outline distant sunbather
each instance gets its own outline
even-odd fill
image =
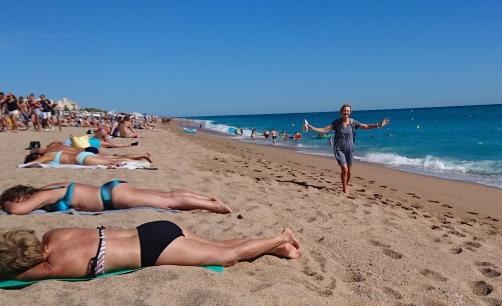
[[[0,231],[0,278],[27,280],[95,276],[108,272],[125,269],[165,265],[195,266],[214,265],[231,266],[238,262],[267,254],[296,259],[300,256],[299,243],[290,229],[285,229],[275,237],[263,239],[207,240],[188,231],[169,221],[156,221],[143,224],[135,228],[118,230],[101,227],[97,229],[71,228],[63,228],[51,230],[44,234],[41,242],[32,230],[16,229]]]
[[[55,152],[48,152],[44,154],[37,152],[33,152],[26,156],[24,164],[32,162],[46,164],[50,163],[56,165],[62,164],[81,165],[85,165],[89,166],[96,165],[101,165],[113,167],[119,165],[120,163],[141,160],[145,160],[151,163],[151,161],[149,153],[131,155],[127,155],[128,158],[120,156],[98,154],[91,152],[84,151],[77,153],[78,152],[60,151]]]
[[[136,188],[124,181],[114,180],[99,187],[85,184],[70,182],[56,183],[48,185],[39,189],[28,185],[18,185],[5,190],[0,196],[0,205],[4,211],[20,215],[29,213],[37,209],[43,209],[50,212],[74,209],[78,211],[99,211],[140,207],[153,207],[165,209],[191,210],[202,209],[217,213],[228,213],[232,210],[222,202],[219,198],[206,196],[187,191],[175,191],[167,192],[155,190]]]
[[[51,152],[57,152],[62,151],[73,154],[78,154],[85,151],[97,154],[104,155],[109,155],[111,156],[112,154],[107,154],[103,152],[105,150],[101,150],[95,147],[91,147],[84,149],[71,147],[63,144],[63,142],[59,142],[55,141],[57,142],[52,142],[48,145],[44,147],[30,149],[30,153],[37,153],[41,155]],[[136,159],[144,156],[144,154],[113,154],[116,157],[132,159]]]

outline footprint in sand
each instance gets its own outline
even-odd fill
[[[390,245],[374,240],[369,240],[370,244],[374,246],[379,247],[389,248],[390,246]]]
[[[469,286],[471,290],[475,295],[482,296],[486,296],[490,294],[493,290],[493,287],[489,284],[484,281],[474,281],[469,283]]]
[[[479,248],[481,247],[481,243],[473,241],[469,241],[464,243],[464,245],[467,247],[475,248]]]
[[[465,225],[473,227],[471,226],[474,226],[467,221],[464,221],[462,220],[458,223]]]
[[[490,278],[494,278],[500,276],[501,274],[502,273],[497,270],[496,271],[497,267],[493,264],[488,262],[475,262],[475,265],[478,266],[479,271],[485,276]]]
[[[460,247],[454,247],[449,250],[450,252],[450,253],[454,254],[458,254],[462,253],[463,249]]]
[[[469,211],[466,213],[474,215],[478,215],[480,213]]]
[[[452,230],[447,233],[457,236],[458,237],[459,237],[463,238],[467,236],[466,235],[459,232],[455,230]]]
[[[384,254],[389,257],[393,259],[400,259],[404,256],[403,255],[390,249],[386,248],[384,248],[383,251]]]
[[[495,218],[494,218],[490,216],[486,217],[485,219],[497,222],[500,220]]]
[[[433,271],[429,269],[423,269],[418,272],[423,276],[436,281],[440,281],[444,282],[447,281],[447,278],[440,274],[440,273]]]
[[[452,209],[450,208],[454,208],[452,206],[447,204],[443,204],[442,207],[448,208]]]
[[[502,273],[494,269],[490,268],[481,268],[480,271],[485,277],[492,278],[499,277],[501,274]]]
[[[350,283],[357,282],[361,282],[365,280],[363,276],[359,273],[354,271],[349,271],[343,276],[342,280],[345,282]]]
[[[399,292],[392,288],[388,287],[383,287],[382,290],[384,293],[390,296],[395,299],[402,299],[402,295]]]

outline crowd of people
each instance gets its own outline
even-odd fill
[[[257,132],[256,128],[253,128],[250,135],[251,139],[255,139],[259,137],[262,137],[267,140],[271,139],[272,143],[276,144],[278,140],[279,139],[286,143],[290,140],[292,140],[296,142],[300,141],[302,137],[302,134],[298,131],[292,134],[291,134],[286,131],[282,131],[279,135],[279,132],[275,129],[270,130],[266,130],[262,133]],[[243,130],[241,129],[236,129],[239,130]]]
[[[20,130],[53,131],[57,129],[61,132],[63,127],[78,127],[101,128],[107,129],[110,135],[116,137],[137,138],[138,134],[137,129],[154,129],[154,124],[159,118],[155,116],[148,116],[145,114],[141,116],[134,116],[124,113],[93,113],[74,111],[70,111],[64,108],[63,103],[49,99],[42,93],[37,100],[32,92],[25,97],[21,96],[17,96],[10,92],[6,94],[0,91],[0,132],[9,131],[16,132]]]

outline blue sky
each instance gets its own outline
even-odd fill
[[[94,106],[122,111],[137,111],[178,116],[323,111],[337,110],[342,101],[350,101],[356,109],[377,109],[502,103],[502,1],[384,1],[276,1],[272,0],[228,1],[1,1],[3,16],[0,28],[0,90],[20,95],[45,93],[51,99],[71,98],[84,106]]]

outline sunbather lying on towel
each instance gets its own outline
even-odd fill
[[[13,278],[24,280],[70,277],[94,276],[115,270],[164,265],[198,266],[207,265],[231,266],[238,262],[268,254],[294,259],[300,258],[299,243],[290,229],[285,229],[279,234],[272,238],[247,240],[239,239],[221,241],[205,239],[190,232],[169,221],[156,221],[143,224],[135,228],[118,230],[101,227],[97,229],[71,228],[54,229],[44,234],[41,242],[32,230],[21,229],[4,230],[0,232],[0,278]]]
[[[25,164],[30,162],[52,164],[56,165],[63,164],[84,165],[91,166],[95,165],[116,166],[123,162],[128,162],[132,161],[145,160],[151,163],[151,161],[149,153],[128,155],[129,159],[121,156],[97,154],[92,152],[84,151],[79,152],[79,153],[67,151],[58,151],[56,152],[48,152],[44,154],[37,152],[33,152],[27,155],[24,162]]]
[[[55,211],[64,211],[72,208],[78,211],[99,211],[149,206],[158,208],[184,210],[203,209],[217,213],[228,213],[232,210],[222,202],[219,198],[206,196],[188,191],[174,191],[168,192],[137,188],[124,181],[118,180],[113,180],[99,187],[80,183],[68,182],[51,184],[39,189],[28,185],[18,185],[5,190],[0,196],[0,205],[4,211],[14,214],[26,214],[37,209],[43,209],[50,212]]]
[[[104,155],[112,155],[112,154],[108,154],[102,152],[105,150],[101,150],[95,147],[91,147],[84,149],[71,147],[63,144],[63,142],[50,142],[49,145],[37,148],[30,149],[30,153],[38,153],[41,155],[52,152],[57,152],[62,151],[73,154],[77,154],[85,151],[97,154]],[[112,156],[134,159],[145,155],[143,154],[114,154]]]

